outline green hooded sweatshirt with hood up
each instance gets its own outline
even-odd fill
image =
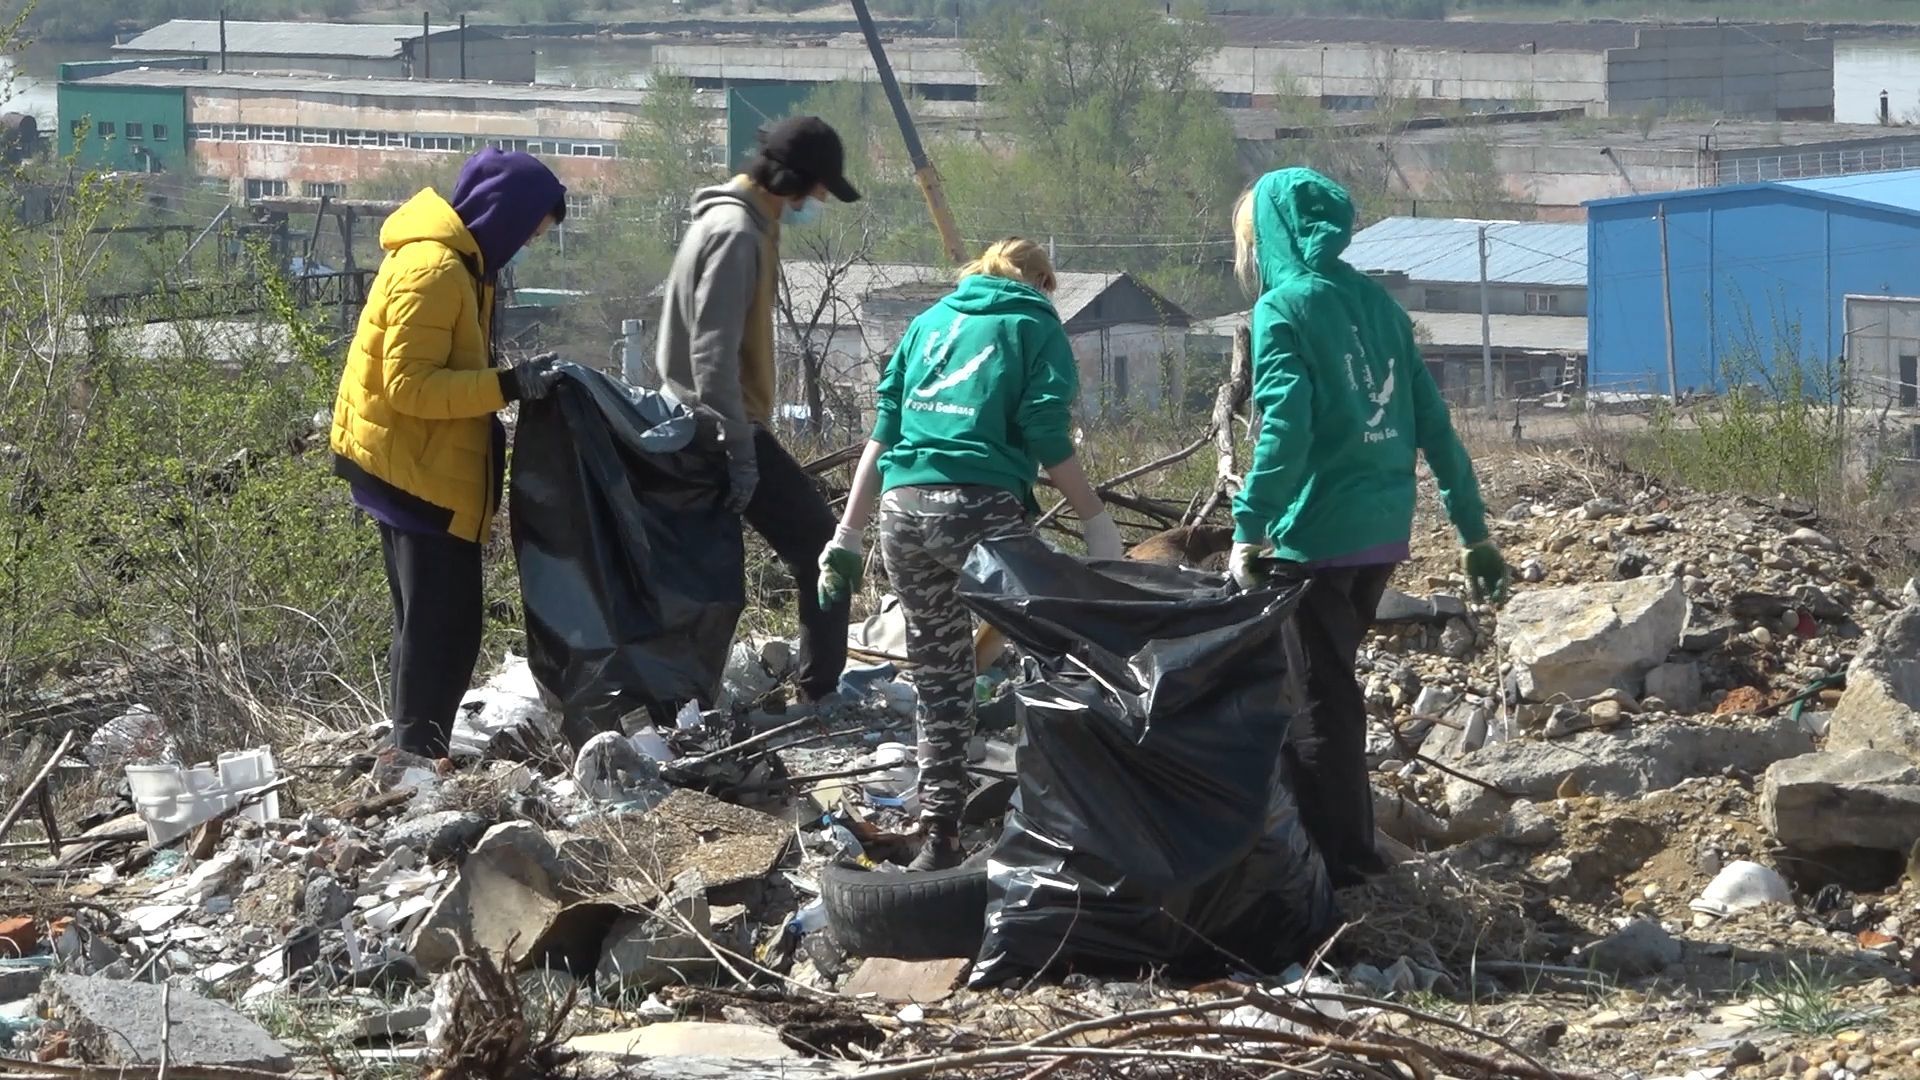
[[[1333,562],[1409,541],[1416,494],[1416,451],[1425,453],[1450,519],[1466,545],[1487,539],[1485,513],[1470,459],[1456,436],[1445,402],[1418,352],[1411,320],[1383,288],[1339,258],[1351,239],[1355,211],[1345,190],[1308,168],[1290,168],[1269,173],[1257,182],[1251,197],[1262,293],[1251,311],[1252,391],[1263,421],[1251,466],[1234,504],[1235,540],[1252,544],[1271,540],[1278,558],[1308,564]]]
[[[1073,455],[1071,408],[1078,394],[1077,366],[1056,310],[1044,292],[1021,282],[989,275],[972,275],[909,325],[878,386],[873,440],[889,448],[879,463],[884,491],[905,486],[982,485],[1009,491],[1034,510],[1032,488],[1039,467],[1053,467]]]

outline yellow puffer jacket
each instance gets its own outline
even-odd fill
[[[478,245],[451,206],[433,190],[416,195],[386,220],[379,236],[386,253],[361,316],[338,392],[330,438],[338,473],[355,484],[373,486],[424,520],[442,522],[451,536],[484,543],[498,499],[499,472],[492,414],[505,407],[497,370],[491,367],[489,342],[493,289],[480,278],[484,269]]]

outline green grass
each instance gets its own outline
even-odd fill
[[[1813,1037],[1834,1035],[1860,1023],[1865,1017],[1860,1010],[1849,1008],[1837,997],[1840,981],[1823,967],[1818,969],[1791,963],[1786,971],[1755,982],[1749,989],[1756,999],[1756,1017],[1768,1026],[1790,1034]]]
[[[1587,0],[1583,3],[1549,0],[1474,0],[1458,7],[1458,14],[1467,17],[1541,19],[1664,19],[1693,21],[1711,19],[1862,22],[1887,21],[1910,22],[1915,12],[1911,0]]]

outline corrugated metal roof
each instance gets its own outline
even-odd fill
[[[830,272],[829,264],[799,260],[782,262],[783,280],[797,315],[804,318],[817,309],[832,277],[836,310],[821,321],[845,326],[858,321],[858,303],[869,294],[898,286],[930,283],[949,284],[954,278],[946,268],[916,264],[858,263]],[[1070,323],[1126,275],[1119,273],[1059,272],[1053,301],[1063,323]],[[1169,321],[1179,322],[1187,316],[1169,303]]]
[[[1780,182],[1780,186],[1805,190],[1881,204],[1905,210],[1920,212],[1920,169],[1796,180]]]
[[[388,59],[400,56],[403,43],[422,37],[420,25],[227,21],[226,26],[226,47],[228,54],[249,55]],[[214,53],[220,49],[220,23],[214,20],[174,19],[115,46],[115,50],[149,53]],[[455,31],[456,27],[441,26],[432,28],[435,35]]]
[[[207,92],[217,91],[259,95],[292,94],[337,95],[366,98],[400,98],[416,102],[453,100],[506,103],[520,110],[542,105],[636,109],[648,99],[650,91],[636,88],[578,87],[544,84],[431,81],[391,78],[363,78],[273,73],[230,73],[152,68],[139,68],[87,78],[87,85],[176,88]],[[701,101],[718,108],[720,91],[695,91]]]
[[[1503,349],[1522,349],[1570,355],[1585,355],[1588,350],[1588,321],[1586,317],[1564,316],[1491,315],[1488,320],[1492,347]],[[1424,330],[1429,347],[1454,349],[1468,347],[1478,349],[1482,343],[1481,317],[1476,313],[1449,313],[1417,311],[1408,313],[1418,326]]]
[[[1487,225],[1490,241],[1488,280],[1496,284],[1583,288],[1587,283],[1587,232],[1585,224],[1538,222],[1485,222],[1461,219],[1389,217],[1357,233],[1343,257],[1358,270],[1404,272],[1411,281],[1476,284],[1480,281],[1477,239],[1479,227]]]
[[[1634,24],[1409,20],[1371,18],[1268,16],[1214,16],[1212,21],[1222,29],[1228,44],[1333,43],[1371,44],[1397,48],[1429,48],[1473,52],[1510,52],[1520,50],[1594,52],[1635,46],[1639,28]]]

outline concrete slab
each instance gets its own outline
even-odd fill
[[[924,1004],[941,1001],[951,995],[970,962],[965,958],[952,958],[929,962],[910,962],[887,958],[867,958],[840,991],[844,996],[857,998],[871,994],[881,1001],[893,1004],[919,1003]]]
[[[50,1025],[68,1031],[74,1055],[88,1063],[122,1067],[156,1065],[161,1061],[163,1027],[166,1033],[167,1058],[172,1067],[224,1067],[286,1073],[295,1068],[291,1054],[256,1023],[225,1005],[178,988],[165,989],[166,1007],[162,1010],[163,986],[89,976],[57,974],[48,977],[42,991]]]
[[[703,1057],[725,1057],[737,1060],[769,1061],[799,1058],[804,1055],[785,1044],[773,1028],[743,1024],[694,1022],[667,1022],[622,1031],[577,1037],[566,1042],[567,1048],[583,1054],[605,1055],[636,1063],[654,1058]]]

